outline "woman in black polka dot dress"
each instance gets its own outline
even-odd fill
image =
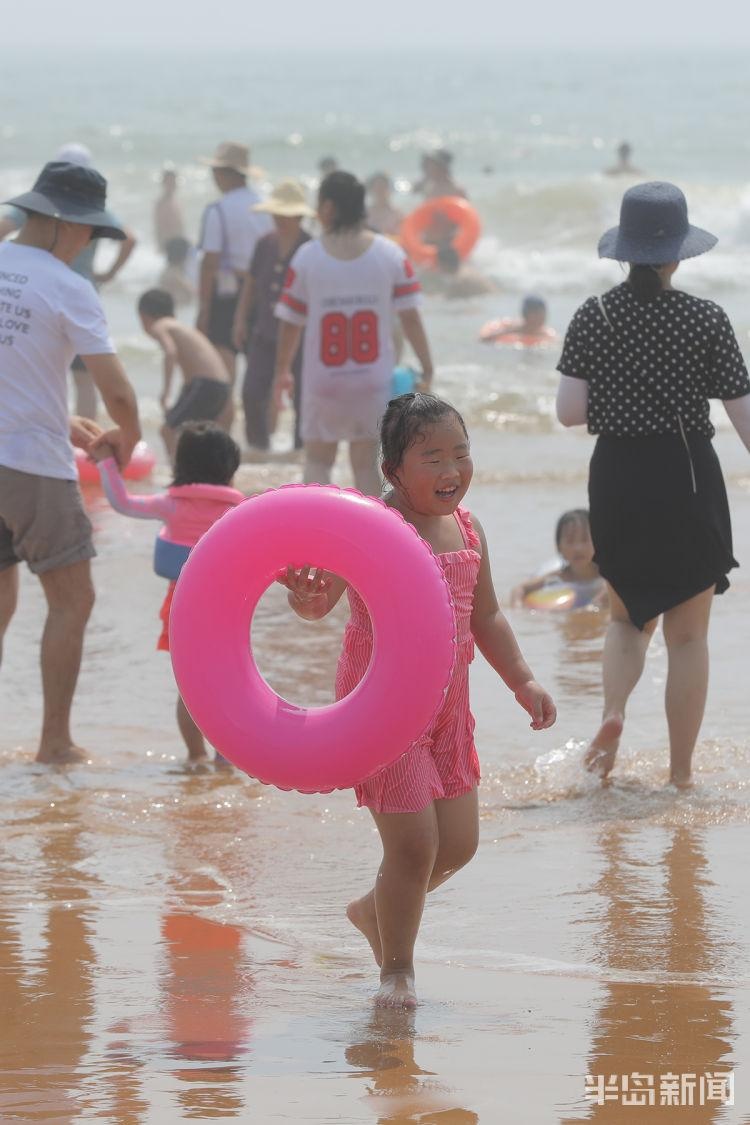
[[[642,672],[649,640],[662,613],[669,666],[665,700],[670,739],[671,781],[681,787],[690,784],[692,754],[702,720],[708,681],[707,629],[712,598],[729,587],[727,574],[734,566],[730,517],[722,472],[712,444],[709,398],[721,398],[741,438],[750,449],[750,380],[730,322],[720,306],[675,289],[671,280],[680,260],[701,254],[715,246],[716,237],[689,224],[684,194],[672,184],[652,183],[631,188],[623,198],[620,225],[601,237],[599,255],[631,264],[628,279],[599,298],[590,298],[576,312],[568,330],[559,365],[558,417],[567,426],[585,422],[598,438],[590,465],[589,492],[592,536],[599,568],[608,584],[612,614],[603,652],[604,718],[586,756],[587,766],[605,777],[613,767],[622,729],[626,703]]]

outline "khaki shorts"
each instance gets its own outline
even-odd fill
[[[93,546],[91,524],[85,512],[77,482],[21,472],[0,465],[0,571],[24,560],[34,574],[38,574],[68,566],[94,557],[96,553]]]

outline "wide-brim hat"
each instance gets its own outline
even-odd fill
[[[94,227],[92,238],[109,238],[123,241],[126,235],[118,221],[106,208],[106,180],[95,169],[63,161],[52,161],[44,166],[32,190],[4,202],[27,213],[44,215],[59,220]]]
[[[598,243],[599,256],[633,264],[661,265],[697,256],[713,248],[718,240],[716,236],[689,223],[686,198],[678,186],[665,182],[648,182],[628,189],[622,199],[619,225],[607,230]]]
[[[200,163],[214,168],[231,170],[245,176],[260,176],[264,174],[262,169],[250,163],[250,150],[248,146],[235,142],[222,142],[217,147],[213,157],[200,157]]]
[[[265,213],[282,217],[311,217],[315,215],[315,211],[307,202],[304,189],[298,181],[291,179],[286,179],[276,185],[266,200],[252,206],[250,211]]]

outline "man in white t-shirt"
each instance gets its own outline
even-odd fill
[[[125,466],[140,435],[136,398],[112,345],[100,301],[92,285],[69,267],[92,238],[124,239],[124,233],[106,209],[106,181],[94,169],[54,161],[45,165],[32,190],[8,202],[27,216],[16,240],[0,245],[0,643],[15,610],[18,587],[18,563],[24,560],[41,581],[49,609],[41,646],[44,713],[37,760],[56,763],[80,760],[88,755],[74,744],[70,730],[70,714],[80,663],[84,632],[94,599],[89,562],[94,555],[91,532],[78,487],[73,444],[89,450],[104,442],[113,447],[120,466]],[[67,415],[67,370],[75,354],[82,357],[116,426],[104,432],[92,421]]]
[[[232,382],[235,378],[235,350],[232,337],[233,323],[241,286],[251,261],[258,240],[274,228],[269,216],[252,211],[253,206],[261,201],[261,196],[246,183],[251,172],[249,148],[231,141],[219,145],[213,158],[204,160],[212,169],[214,181],[222,197],[206,207],[203,214],[198,248],[202,253],[199,282],[199,305],[197,327],[206,334],[221,354]],[[223,422],[230,425],[231,417],[222,417]]]

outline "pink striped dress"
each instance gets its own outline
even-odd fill
[[[463,549],[437,555],[451,591],[457,621],[457,654],[451,680],[441,707],[429,730],[394,763],[355,788],[358,804],[379,813],[413,813],[421,811],[434,800],[455,798],[473,789],[480,779],[480,768],[473,735],[475,724],[469,705],[469,666],[474,656],[474,644],[470,626],[474,593],[481,560],[479,539],[472,525],[469,512],[460,508],[454,513],[465,545]],[[371,623],[365,604],[354,589],[348,588],[351,617],[346,629],[336,677],[336,698],[340,699],[351,692],[364,675],[371,657],[373,640]]]

